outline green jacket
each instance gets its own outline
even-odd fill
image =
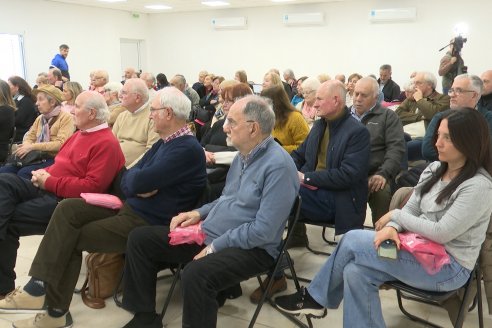
[[[419,121],[423,119],[426,128],[433,117],[437,112],[441,112],[449,108],[450,102],[450,98],[448,95],[444,95],[434,91],[432,94],[419,100],[418,102],[411,98],[405,99],[395,111],[404,125]]]

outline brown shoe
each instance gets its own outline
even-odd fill
[[[287,289],[286,277],[284,276],[283,275],[281,279],[275,280],[274,281],[269,291],[268,290],[267,298],[271,298],[274,294],[278,293]],[[250,296],[250,301],[254,304],[258,304],[260,300],[263,295],[262,287],[258,287]],[[267,277],[264,281],[262,285],[266,288],[269,282],[270,277]]]

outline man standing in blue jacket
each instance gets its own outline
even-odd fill
[[[52,59],[51,64],[49,68],[58,68],[61,72],[63,77],[64,77],[68,80],[70,80],[69,68],[68,64],[66,60],[67,57],[69,52],[69,48],[67,44],[63,44],[59,46],[59,54],[56,54],[54,58]]]
[[[219,292],[270,268],[279,253],[279,247],[287,219],[299,188],[299,182],[295,165],[288,154],[271,136],[276,116],[271,107],[262,97],[248,96],[234,103],[223,126],[229,141],[239,152],[231,164],[224,189],[220,198],[193,211],[182,213],[173,218],[169,227],[143,227],[135,229],[129,236],[126,259],[123,306],[136,314],[124,328],[163,327],[155,311],[155,292],[157,271],[164,265],[189,262],[181,275],[183,300],[183,328],[216,328]],[[168,233],[179,226],[184,227],[202,221],[202,230],[206,234],[205,247],[195,244],[169,245]]]

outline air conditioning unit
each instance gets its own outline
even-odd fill
[[[211,21],[213,28],[218,30],[223,29],[243,29],[247,28],[247,18],[245,17],[226,17],[222,18],[213,18]]]
[[[392,8],[390,9],[374,9],[370,11],[370,16],[369,18],[371,22],[376,23],[392,22],[405,21],[412,21],[416,20],[417,14],[416,8]]]
[[[283,21],[285,25],[290,26],[294,26],[317,25],[324,25],[324,13],[317,13],[303,13],[285,14],[283,17]]]

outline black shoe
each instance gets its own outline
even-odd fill
[[[310,317],[317,318],[321,318],[326,317],[327,311],[324,307],[319,304],[312,298],[304,287],[302,287],[300,292],[295,293],[290,295],[280,296],[275,299],[276,306],[282,311],[296,316],[302,314]]]
[[[287,249],[298,247],[306,247],[308,243],[308,239],[306,231],[306,227],[304,223],[298,223],[294,228],[292,232],[292,236],[287,245]]]
[[[127,324],[122,327],[125,328],[162,328],[163,326],[162,321],[159,315],[156,314],[156,315],[153,321],[148,323],[145,323],[140,320],[136,314]]]

